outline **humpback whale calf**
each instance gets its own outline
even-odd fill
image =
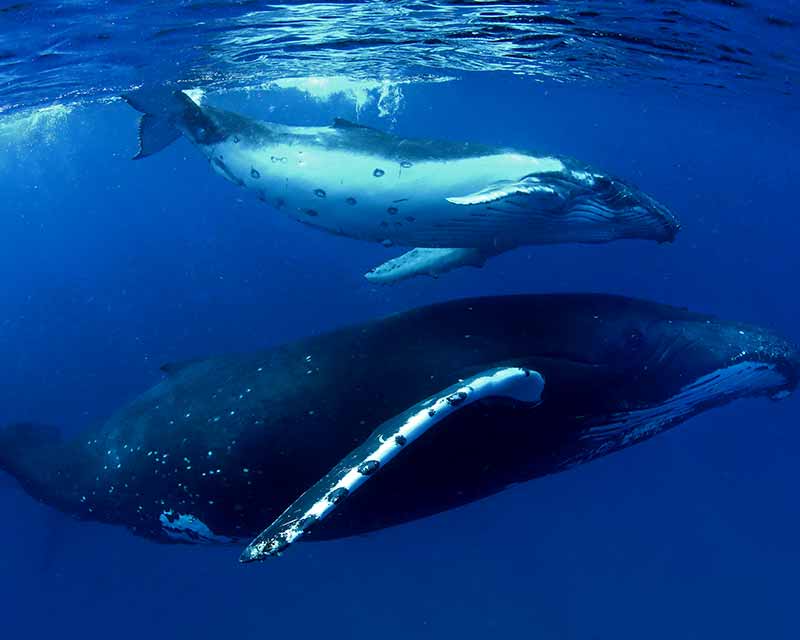
[[[276,555],[297,539],[326,539],[372,531],[453,508],[500,491],[510,485],[560,471],[638,443],[701,412],[744,396],[783,398],[795,389],[800,375],[800,354],[794,346],[769,331],[655,303],[600,294],[559,294],[464,299],[421,308],[270,349],[163,366],[165,378],[99,426],[70,441],[60,442],[54,430],[23,423],[0,429],[0,467],[13,475],[34,498],[80,518],[125,525],[137,534],[165,542],[246,542],[256,535],[240,557],[245,562]]]
[[[141,113],[137,159],[154,154],[184,134],[207,158],[215,171],[234,184],[254,191],[262,201],[304,223],[348,237],[414,249],[371,270],[366,276],[372,282],[391,283],[420,274],[437,275],[463,265],[482,266],[487,258],[524,245],[563,243],[602,243],[629,237],[670,243],[680,227],[673,215],[661,204],[629,184],[603,174],[573,160],[477,144],[403,138],[341,119],[326,127],[303,127],[256,121],[234,113],[196,103],[184,93],[165,87],[137,91],[122,97]]]

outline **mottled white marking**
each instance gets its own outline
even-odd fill
[[[773,364],[751,361],[744,361],[701,377],[681,389],[678,393],[659,405],[638,410],[613,415],[607,423],[590,428],[584,435],[584,439],[601,441],[600,453],[606,450],[624,447],[657,434],[675,422],[691,415],[703,403],[724,401],[745,394],[757,394],[787,383],[786,379]]]
[[[179,514],[170,509],[161,513],[159,520],[166,534],[173,539],[191,543],[230,543],[235,542],[235,539],[214,534],[207,525],[196,517],[190,514]]]
[[[193,101],[200,106],[204,103],[206,94],[205,89],[197,87],[199,88],[184,89],[183,92],[185,94]]]
[[[571,175],[577,180],[589,186],[593,185],[595,180],[596,174],[586,171],[576,170],[572,170]]]
[[[462,385],[454,385],[416,407],[398,423],[391,419],[375,431],[369,439],[289,507],[282,515],[249,545],[242,555],[242,561],[253,561],[277,554],[298,539],[311,525],[326,517],[335,507],[338,501],[330,498],[338,492],[348,495],[359,488],[375,472],[390,462],[399,452],[451,414],[479,400],[493,397],[510,399],[527,404],[538,404],[544,385],[543,377],[537,372],[515,367],[509,367],[483,372],[464,381]],[[308,499],[309,494],[322,496],[295,517],[298,504]],[[384,434],[381,430],[384,425],[392,426]]]

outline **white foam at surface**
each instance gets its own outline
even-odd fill
[[[61,104],[56,104],[49,106],[0,117],[0,151],[7,145],[16,145],[23,144],[35,137],[39,142],[52,143],[58,138],[58,130],[65,123],[68,116],[73,110],[72,106]]]

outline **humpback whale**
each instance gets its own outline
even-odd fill
[[[253,191],[260,200],[303,223],[334,233],[357,239],[415,248],[367,272],[368,281],[390,283],[422,274],[435,276],[464,265],[482,266],[488,258],[520,246],[559,243],[601,243],[627,238],[672,242],[680,226],[666,207],[635,187],[570,159],[477,144],[403,138],[341,119],[326,127],[304,127],[257,121],[210,106],[200,106],[184,93],[164,87],[136,91],[122,97],[142,114],[139,124],[139,148],[135,158],[149,157],[183,135],[201,151],[215,171],[233,184]]]
[[[767,330],[651,302],[600,294],[557,294],[463,299],[420,308],[269,349],[165,365],[163,379],[99,426],[70,441],[60,441],[55,430],[24,423],[0,429],[0,468],[12,474],[32,497],[80,518],[124,525],[137,534],[162,542],[250,543],[240,557],[245,563],[278,554],[297,540],[319,540],[365,533],[433,514],[497,493],[510,485],[557,472],[638,443],[711,408],[747,396],[785,397],[798,386],[800,354],[793,345]]]

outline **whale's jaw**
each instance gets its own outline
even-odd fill
[[[740,324],[701,318],[690,322],[670,321],[650,329],[652,333],[661,332],[661,337],[648,347],[640,348],[642,359],[628,375],[638,381],[632,384],[652,389],[638,405],[587,421],[587,428],[580,438],[586,446],[577,458],[564,461],[565,466],[581,463],[645,440],[702,412],[744,398],[767,397],[773,400],[785,399],[795,391],[800,380],[800,352],[795,345],[767,330]]]
[[[572,198],[567,207],[569,216],[588,224],[594,224],[600,229],[606,228],[608,234],[613,233],[614,239],[629,238],[649,239],[660,243],[673,241],[681,227],[677,218],[663,205],[648,195],[622,181],[594,174],[586,183],[586,189],[578,191]]]
[[[742,397],[766,395],[778,400],[791,394],[791,386],[787,378],[775,364],[753,361],[743,361],[704,375],[685,385],[674,395],[657,404],[611,415],[595,422],[582,436],[583,441],[595,444],[582,453],[579,459],[566,461],[564,466],[572,466],[643,441],[709,408],[722,405]]]

